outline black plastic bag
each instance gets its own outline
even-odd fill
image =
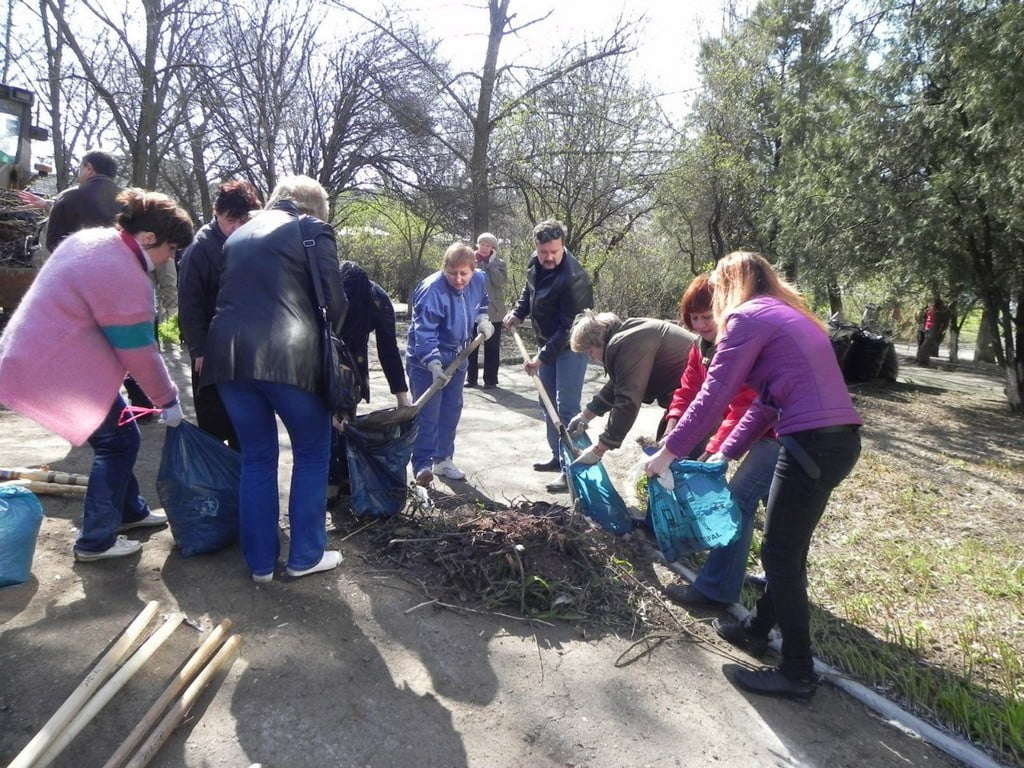
[[[190,422],[184,421],[177,427],[167,428],[157,480],[157,491],[166,513],[173,537],[183,557],[217,551],[234,543],[239,536],[239,499],[241,458],[239,454]]]

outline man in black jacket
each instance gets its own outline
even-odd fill
[[[503,326],[514,331],[527,316],[531,317],[539,348],[538,354],[523,366],[529,375],[537,374],[555,405],[559,419],[564,425],[580,411],[582,389],[588,360],[585,354],[574,352],[569,347],[570,330],[577,314],[593,306],[593,288],[588,274],[571,253],[564,248],[565,228],[560,221],[549,219],[538,224],[533,231],[536,249],[528,264],[526,282],[515,308],[504,317]],[[546,487],[551,492],[568,492],[567,481],[559,459],[557,429],[544,409],[548,443],[553,457],[549,461],[533,464],[536,471],[563,471],[561,477]]]
[[[229,181],[220,186],[214,202],[214,219],[198,230],[192,243],[183,253],[180,261],[178,290],[179,322],[182,336],[189,349],[192,365],[192,386],[197,423],[203,429],[237,450],[238,440],[216,387],[198,387],[206,349],[206,337],[215,309],[221,274],[224,268],[222,249],[228,237],[248,219],[250,212],[261,207],[255,188],[246,181]]]
[[[121,206],[116,199],[120,189],[113,179],[117,172],[117,164],[112,155],[102,151],[94,150],[84,154],[78,173],[78,186],[66,189],[54,200],[46,228],[46,248],[51,253],[62,240],[72,233],[84,228],[113,225],[116,217],[121,212]]]

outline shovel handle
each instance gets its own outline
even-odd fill
[[[556,408],[537,373],[532,373],[531,376],[550,419],[572,456],[577,457],[579,453],[566,428],[559,419]],[[525,364],[530,362],[531,358],[525,346],[517,329],[513,329],[513,336],[523,358]]]
[[[484,334],[481,332],[460,352],[444,370],[445,375],[450,378],[458,368],[458,367],[484,340]],[[415,415],[430,398],[446,385],[447,381],[438,380],[433,382],[412,404],[413,412]]]
[[[446,382],[439,380],[432,383],[410,406],[406,406],[373,412],[360,418],[360,422],[364,427],[381,426],[409,421],[417,415],[427,401],[445,386]],[[444,370],[447,376],[452,376],[459,366],[484,340],[484,333],[478,333],[476,337],[460,352]]]

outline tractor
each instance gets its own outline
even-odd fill
[[[0,83],[0,327],[3,326],[31,283],[36,273],[31,263],[28,243],[37,232],[45,214],[39,209],[23,204],[17,194],[17,190],[24,188],[37,176],[46,176],[50,169],[43,165],[31,166],[31,140],[48,140],[48,132],[32,124],[34,97],[32,91]]]

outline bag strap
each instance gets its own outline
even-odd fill
[[[301,213],[296,221],[304,249],[306,254],[308,267],[313,285],[316,303],[324,326],[328,327],[327,309],[319,270],[314,252],[315,238],[308,236],[307,228],[303,226],[305,222],[305,218]]]

